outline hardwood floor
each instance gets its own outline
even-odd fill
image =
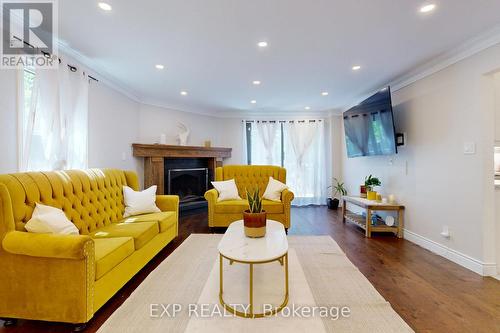
[[[376,235],[371,239],[366,239],[362,230],[351,224],[342,224],[340,212],[330,211],[324,207],[292,208],[292,227],[289,231],[289,235],[329,235],[334,238],[350,259],[405,321],[417,332],[500,332],[500,281],[490,278],[485,278],[415,245],[407,241],[388,235]],[[194,212],[181,217],[179,237],[159,253],[153,260],[98,312],[87,326],[86,332],[95,332],[102,324],[123,302],[144,279],[153,270],[192,233],[209,233],[206,212]],[[0,327],[0,333],[9,332],[71,332],[72,325],[31,321],[21,321],[14,327]],[[220,233],[225,230],[215,230]]]

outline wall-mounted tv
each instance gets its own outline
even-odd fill
[[[390,87],[387,87],[347,111],[343,113],[345,136],[347,150],[347,154],[349,158],[355,157],[381,155],[391,155],[397,153],[396,136],[393,115]]]

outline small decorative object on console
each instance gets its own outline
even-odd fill
[[[394,195],[392,194],[390,194],[388,198],[389,205],[390,204],[394,204],[396,203],[396,199]]]
[[[367,193],[367,199],[370,200],[376,200],[377,198],[377,193],[378,192],[374,191],[374,187],[379,186],[381,186],[381,183],[379,179],[370,175],[366,177],[365,178],[365,185]]]
[[[367,190],[365,185],[360,185],[360,197],[363,198],[367,198]]]
[[[264,237],[266,232],[266,223],[267,217],[266,212],[262,210],[262,199],[260,195],[258,187],[252,194],[246,189],[246,193],[249,206],[249,210],[246,210],[243,214],[245,236],[255,238]]]
[[[393,216],[390,215],[386,217],[385,222],[386,225],[391,227],[395,225],[395,220]]]

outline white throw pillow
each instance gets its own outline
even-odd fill
[[[127,186],[123,186],[123,190],[125,207],[124,217],[127,217],[141,214],[161,212],[161,211],[156,205],[156,193],[157,187],[158,186],[154,185],[143,191],[135,191],[131,188]]]
[[[214,187],[218,192],[219,196],[218,197],[218,202],[222,201],[233,200],[241,200],[241,197],[239,196],[237,187],[234,179],[230,179],[232,180],[222,181],[215,181],[211,182]]]
[[[281,182],[276,180],[272,177],[270,177],[269,180],[268,184],[265,191],[263,195],[263,198],[269,200],[279,202],[281,202],[281,194],[285,189],[289,189],[287,185]]]
[[[31,219],[26,223],[25,228],[28,232],[37,233],[45,233],[69,235],[78,235],[79,232],[75,225],[69,220],[61,209],[36,203]]]

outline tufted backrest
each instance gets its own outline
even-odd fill
[[[216,181],[220,181],[234,179],[236,183],[240,197],[246,198],[246,189],[253,191],[258,186],[261,194],[263,194],[269,181],[269,176],[286,184],[286,169],[278,166],[254,165],[229,165],[216,168]]]
[[[4,184],[9,192],[12,206],[15,228],[19,231],[25,231],[24,225],[31,218],[36,202],[62,209],[66,215],[76,226],[82,234],[87,234],[98,228],[122,219],[124,211],[124,203],[122,186],[127,185],[138,191],[137,175],[133,172],[111,169],[90,169],[88,170],[76,170],[45,172],[31,172],[0,175],[0,183]],[[5,221],[0,221],[0,223],[8,223]]]

